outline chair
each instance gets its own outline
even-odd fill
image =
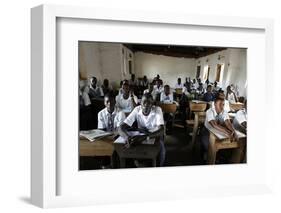
[[[207,103],[200,103],[190,102],[189,105],[189,120],[186,120],[186,124],[189,126],[193,127],[194,125],[194,120],[192,119],[190,119],[192,114],[192,113],[197,112],[203,112],[205,111],[207,107]]]
[[[226,149],[234,149],[234,153],[233,151],[232,156],[231,162],[234,163],[240,163],[242,159],[246,143],[246,138],[240,138],[239,141],[233,141],[231,142],[229,138],[221,139],[218,138],[214,133],[210,132],[209,141],[208,155],[207,160],[207,164],[215,164],[216,159],[216,155],[219,150]]]
[[[206,116],[206,112],[194,112],[194,122],[192,134],[192,138],[191,147],[194,147],[195,142],[200,124],[204,123]]]
[[[174,103],[170,104],[165,104],[161,103],[160,102],[159,107],[161,107],[163,114],[166,113],[168,113],[172,115],[172,126],[174,126],[174,120],[177,109],[177,104]]]

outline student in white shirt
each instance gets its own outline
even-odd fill
[[[154,101],[156,98],[156,92],[155,92],[153,83],[150,83],[148,89],[145,89],[143,93],[143,94],[150,93],[152,96]]]
[[[216,93],[220,90],[222,89],[220,88],[217,81],[214,82],[213,92]]]
[[[245,135],[247,132],[247,101],[245,101],[244,106],[245,104],[245,108],[240,110],[237,112],[233,121],[233,124],[234,128],[244,133]]]
[[[153,99],[150,93],[147,93],[142,96],[141,105],[134,108],[134,109],[119,128],[119,134],[127,140],[124,148],[130,148],[131,144],[136,144],[147,139],[156,138],[160,139],[160,166],[163,166],[165,158],[164,134],[164,123],[163,114],[161,108],[157,106],[153,105]],[[128,132],[136,120],[138,127],[138,129],[145,134],[143,135],[139,135],[132,137],[129,136]]]
[[[164,87],[164,91],[161,92],[160,98],[160,102],[167,104],[169,104],[173,103],[173,95],[170,90],[170,86],[169,85],[165,85]]]
[[[102,89],[97,85],[97,79],[96,77],[92,77],[90,80],[90,84],[89,95],[91,99],[99,98],[103,96],[104,96]]]
[[[105,108],[98,113],[98,129],[101,129],[105,131],[112,132],[116,132],[118,127],[120,126],[125,119],[126,117],[124,113],[115,106],[116,103],[115,98],[115,97],[112,92],[110,92],[106,94],[104,98],[104,102]]]
[[[109,84],[109,80],[108,79],[104,79],[103,83],[101,87],[102,90],[104,95],[110,92],[111,90],[112,92],[112,86]]]
[[[227,87],[226,98],[229,102],[229,103],[233,104],[237,102],[237,98],[234,92],[232,91],[231,86],[229,86]]]
[[[163,90],[163,87],[160,80],[158,80],[160,79],[156,80],[156,85],[154,85],[154,91],[156,96],[155,100],[158,101],[160,100],[160,95]]]
[[[126,113],[128,113],[132,111],[137,105],[138,101],[138,98],[134,95],[133,91],[130,91],[129,84],[126,82],[125,81],[122,87],[122,94],[120,94],[117,96],[116,97],[116,106],[121,110]]]
[[[202,129],[201,134],[201,140],[203,149],[206,153],[208,151],[209,145],[211,145],[210,149],[211,148],[214,148],[212,144],[209,144],[209,130],[211,129],[215,129],[220,132],[227,135],[231,140],[231,141],[237,138],[237,136],[230,120],[228,114],[224,109],[224,99],[217,97],[214,102],[215,107],[213,108],[209,108],[206,112],[206,117],[204,125],[205,128]]]
[[[177,82],[175,85],[175,89],[182,89],[183,87],[182,83],[181,82],[181,78],[179,78],[178,77]]]
[[[217,94],[217,98],[218,97],[222,99],[225,99],[225,100],[224,103],[224,109],[226,112],[230,112],[231,111],[229,103],[228,99],[227,101],[225,98],[225,95],[223,90],[219,90]],[[211,108],[213,108],[214,110],[215,106],[214,101],[212,101],[211,104]]]

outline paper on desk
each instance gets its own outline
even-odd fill
[[[128,135],[132,137],[138,135],[145,135],[145,134],[138,131],[130,131],[129,130]],[[126,140],[124,137],[120,136],[114,141],[114,143],[125,144]],[[155,139],[153,138],[154,139],[145,140],[141,143],[143,144],[154,144]]]
[[[208,130],[210,131],[217,136],[219,140],[220,138],[220,140],[230,138],[225,134],[212,127]],[[235,130],[236,134],[237,134],[238,138],[244,138],[247,136],[241,132],[237,130]]]
[[[92,129],[94,130],[80,131],[80,136],[81,136],[87,139],[92,142],[95,140],[95,139],[104,137],[109,136],[113,134],[112,132],[106,132],[102,130],[96,129]]]

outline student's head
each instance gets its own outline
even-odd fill
[[[214,87],[217,87],[217,81],[214,82]]]
[[[171,94],[170,93],[170,86],[169,85],[165,85],[164,88],[164,93],[167,95]]]
[[[103,84],[106,88],[107,87],[109,86],[109,80],[108,79],[104,79]]]
[[[122,87],[123,91],[123,95],[126,97],[129,96],[130,89],[129,85],[127,81],[124,81]]]
[[[149,114],[151,111],[153,104],[153,98],[151,94],[149,93],[147,93],[142,96],[141,104],[142,112],[145,116],[149,115]]]
[[[217,97],[224,99],[225,99],[225,95],[223,90],[219,90],[217,94]]]
[[[158,73],[156,77],[158,79],[160,79],[160,75]]]
[[[104,99],[104,104],[108,111],[108,112],[112,113],[114,111],[115,105],[116,104],[115,97],[113,93],[114,92],[107,92],[109,93],[105,94]]]
[[[230,84],[228,87],[227,85],[227,93],[231,93],[232,91]]]
[[[193,79],[193,83],[196,83],[196,79]]]
[[[207,87],[207,91],[208,93],[212,92],[212,85],[208,85]]]
[[[207,84],[209,84],[209,79],[208,79],[204,82]]]
[[[178,78],[177,81],[178,84],[181,84],[181,78]]]
[[[92,77],[91,80],[91,84],[92,86],[96,86],[97,82],[97,78],[96,77]]]
[[[199,84],[201,83],[201,79],[199,77],[198,80],[197,80]]]
[[[219,113],[221,113],[224,109],[224,102],[225,102],[224,98],[217,97],[214,102],[216,112]]]
[[[199,83],[199,88],[198,86],[199,89],[203,89],[203,84],[201,83]]]
[[[143,80],[146,81],[147,81],[147,77],[148,76],[144,75]]]
[[[131,74],[131,79],[134,80],[135,80],[135,74]]]

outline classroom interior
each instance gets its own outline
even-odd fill
[[[164,86],[169,85],[169,91],[173,98],[171,102],[162,101],[158,92],[153,98],[153,104],[161,108],[164,116],[165,129],[164,134],[165,158],[163,166],[188,166],[218,164],[247,163],[246,148],[247,132],[235,128],[242,136],[233,140],[210,131],[209,138],[212,148],[202,152],[201,135],[204,128],[207,110],[211,108],[219,91],[223,93],[225,98],[229,105],[227,112],[230,122],[234,120],[238,111],[246,109],[247,91],[247,49],[243,48],[187,46],[152,44],[137,44],[79,41],[79,93],[82,98],[85,93],[89,93],[88,102],[79,106],[79,132],[85,132],[98,129],[98,113],[105,108],[104,101],[105,93],[110,91],[116,96],[120,95],[120,90],[126,81],[129,85],[130,90],[137,98],[137,105],[141,105],[144,92],[152,85],[152,91],[159,85],[164,92]],[[101,137],[91,141],[81,134],[79,140],[79,170],[150,167],[158,166],[159,148],[148,144],[144,145],[137,145],[126,150],[119,144],[114,144],[118,131],[113,135]],[[96,87],[103,91],[97,97],[92,97],[89,91],[94,77],[96,81]],[[209,87],[212,94],[209,100],[208,91]],[[125,112],[126,118],[131,112]],[[234,100],[230,100],[230,96],[234,96]],[[227,93],[229,88],[231,92]]]

